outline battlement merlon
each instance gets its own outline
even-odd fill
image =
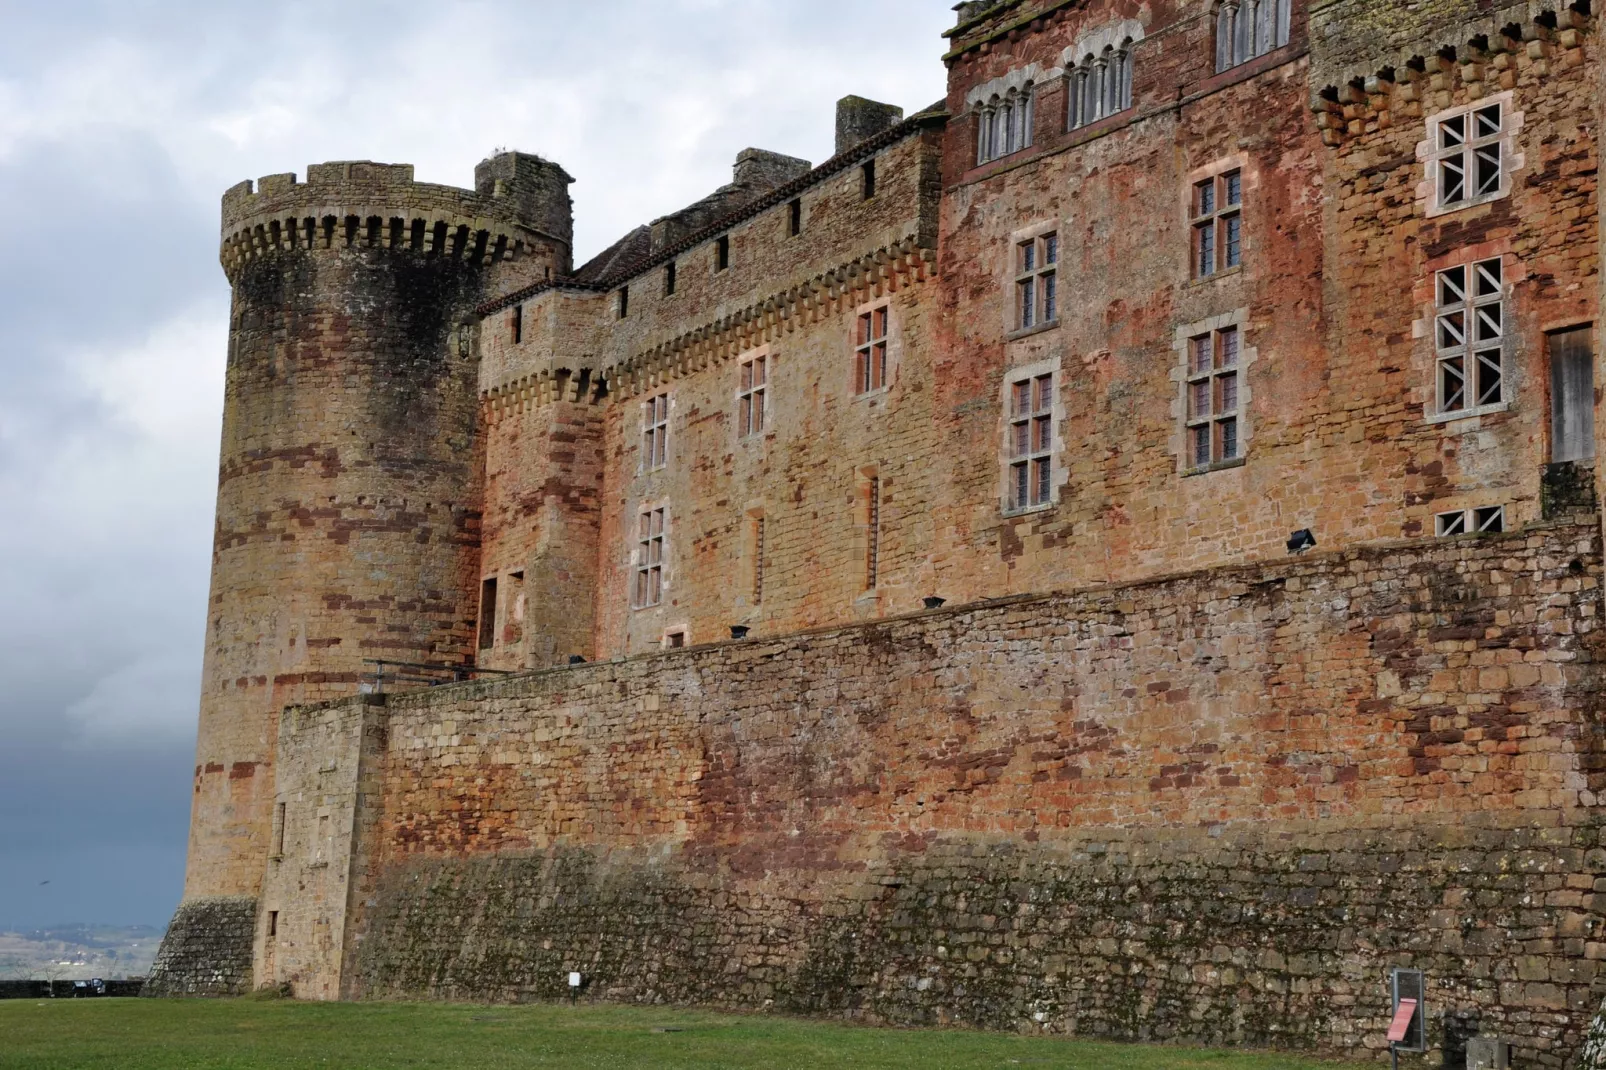
[[[1442,74],[1457,64],[1482,64],[1498,53],[1521,50],[1539,59],[1559,36],[1589,25],[1588,0],[1440,0],[1409,6],[1379,3],[1375,0],[1311,0],[1308,16],[1312,104],[1319,112],[1325,108],[1322,97],[1352,89],[1361,96],[1395,83]]]
[[[488,260],[514,258],[541,245],[555,254],[557,274],[568,270],[572,262],[572,203],[567,190],[573,179],[558,165],[528,153],[500,153],[477,165],[475,190],[414,181],[413,165],[339,160],[309,166],[305,183],[292,173],[270,175],[230,187],[222,197],[222,259],[227,273],[243,260],[271,248],[318,247],[359,244],[412,247],[422,252],[445,252],[461,256],[480,254]]]

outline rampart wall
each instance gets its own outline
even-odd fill
[[[1593,1007],[1606,862],[1592,811],[1600,780],[1599,528],[1584,519],[1501,536],[1385,545],[1069,594],[1018,598],[777,639],[723,644],[288,713],[279,749],[288,795],[286,844],[321,843],[318,822],[373,831],[355,838],[347,938],[279,949],[302,966],[258,979],[353,995],[517,999],[563,996],[566,970],[583,971],[589,998],[688,1001],[837,1014],[869,1020],[1343,1048],[1377,1046],[1384,1026],[1386,967],[1413,964],[1429,970],[1435,1033],[1472,1027],[1515,1037],[1529,1065],[1558,1065],[1576,1047]],[[325,911],[307,893],[316,847],[288,847],[265,882],[264,910]]]

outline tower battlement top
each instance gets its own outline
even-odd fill
[[[518,224],[568,244],[572,241],[572,211],[567,187],[573,180],[559,165],[528,153],[504,152],[485,160],[476,169],[476,189],[416,182],[414,166],[364,160],[332,161],[308,166],[304,182],[292,171],[240,182],[224,192],[222,199],[222,232],[225,237],[271,217],[380,214],[388,216],[490,220]]]

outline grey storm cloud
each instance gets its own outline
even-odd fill
[[[468,185],[475,162],[499,147],[541,152],[574,174],[577,256],[582,260],[636,224],[689,203],[727,180],[736,152],[751,145],[821,160],[831,153],[833,100],[852,92],[918,109],[943,95],[942,32],[953,16],[943,0],[620,0],[587,5],[558,2],[451,3],[31,2],[0,0],[0,496],[0,927],[74,922],[163,923],[180,895],[204,624],[229,293],[216,261],[218,195],[235,182],[335,158],[415,163],[419,180]]]

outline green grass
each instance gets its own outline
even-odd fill
[[[1110,1043],[963,1031],[880,1029],[771,1016],[737,1016],[685,1010],[607,1006],[492,1006],[389,1003],[339,1004],[265,1000],[186,1001],[102,1000],[0,1001],[0,1068],[7,1070],[302,1070],[365,1070],[369,1068],[429,1068],[433,1070],[510,1070],[514,1068],[728,1068],[742,1070],[793,1068],[969,1068],[1054,1067],[1081,1070],[1334,1070],[1339,1064],[1288,1055]]]

